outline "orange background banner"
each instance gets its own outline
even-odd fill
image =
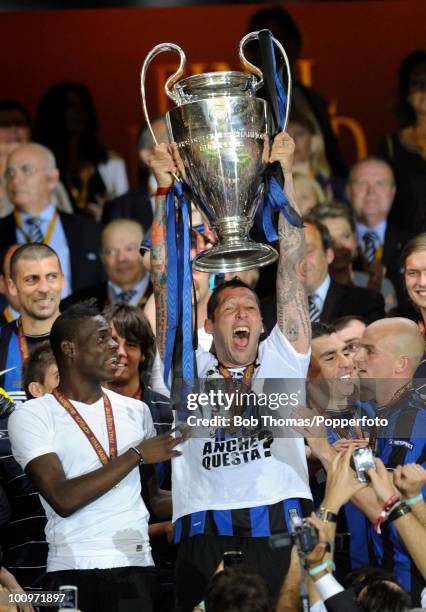
[[[190,72],[224,69],[240,69],[236,49],[251,15],[264,5],[209,5],[174,8],[107,9],[2,13],[0,21],[0,47],[2,59],[1,96],[17,98],[34,113],[39,98],[51,84],[65,80],[81,81],[91,88],[99,114],[103,143],[126,158],[134,182],[136,171],[135,137],[138,126],[143,123],[140,99],[140,68],[146,53],[160,42],[175,42],[183,48],[187,56]],[[385,133],[398,127],[392,109],[398,67],[402,58],[416,48],[425,48],[426,2],[415,0],[285,4],[300,27],[304,40],[302,59],[298,67],[300,78],[310,84],[328,100],[346,160],[349,164],[367,151],[373,153]],[[178,57],[168,53],[155,59],[147,76],[148,105],[151,117],[168,107],[163,90],[166,74],[177,65]]]

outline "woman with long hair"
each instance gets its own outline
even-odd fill
[[[121,195],[128,190],[128,181],[124,161],[114,153],[108,151],[101,143],[99,137],[99,124],[95,107],[89,89],[81,83],[63,82],[54,85],[46,92],[40,101],[36,117],[35,140],[47,146],[55,155],[62,180],[70,194],[75,210],[90,215],[99,221],[105,202]]]
[[[391,213],[391,219],[394,224],[414,233],[424,228],[426,220],[426,51],[414,51],[403,60],[400,66],[398,78],[398,92],[397,111],[401,128],[397,133],[388,134],[378,151],[391,165],[394,172],[396,184],[396,194]]]

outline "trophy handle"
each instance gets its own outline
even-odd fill
[[[259,30],[248,34],[241,39],[239,46],[239,58],[245,68],[250,72],[255,74],[260,78],[255,85],[255,92],[263,85],[263,76],[262,71],[247,60],[244,54],[244,48],[247,43],[252,40],[259,40]],[[285,130],[287,124],[290,107],[290,101],[292,85],[291,71],[287,55],[282,45],[276,38],[272,36],[272,40],[278,48],[282,55],[286,66],[288,82],[286,113],[283,130]]]
[[[157,146],[158,143],[152,128],[147,109],[145,90],[145,83],[148,67],[152,60],[159,54],[166,51],[174,51],[178,53],[180,57],[180,64],[178,70],[167,79],[165,86],[165,91],[168,97],[177,104],[177,100],[171,89],[171,88],[183,73],[186,65],[186,57],[184,51],[177,45],[173,43],[163,43],[156,46],[149,52],[144,61],[141,72],[141,85],[142,105],[145,118],[148,127],[154,142]]]

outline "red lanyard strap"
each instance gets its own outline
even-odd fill
[[[57,388],[51,392],[55,398],[74,420],[92,445],[99,459],[103,465],[106,465],[110,459],[117,457],[117,443],[115,426],[113,413],[110,401],[108,397],[104,392],[103,396],[105,417],[107,429],[109,445],[109,457],[106,453],[103,447],[87,423],[77,410],[72,404],[67,397],[62,394]]]

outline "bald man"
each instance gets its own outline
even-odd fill
[[[139,249],[144,235],[142,227],[138,222],[128,219],[117,219],[108,224],[103,230],[101,237],[101,258],[107,278],[106,282],[96,284],[72,295],[63,302],[62,310],[82,299],[95,298],[97,302],[99,309],[122,302],[136,306],[144,306],[148,297],[152,292],[149,274],[145,268]]]
[[[424,401],[415,388],[421,381],[413,381],[414,374],[423,356],[424,341],[415,323],[405,318],[389,318],[374,322],[366,328],[361,340],[361,345],[354,358],[358,368],[363,391],[374,397],[377,417],[384,420],[388,423],[370,429],[370,443],[377,456],[381,458],[389,470],[393,470],[399,465],[418,463],[426,467],[426,409]],[[421,590],[426,586],[425,582],[407,554],[398,537],[394,524],[388,520],[382,528],[382,536],[371,530],[378,563],[393,570],[399,584],[412,593],[414,606],[418,603]],[[372,522],[376,520],[382,508],[377,506],[377,500],[373,499],[368,508],[364,508]]]
[[[58,183],[59,175],[54,156],[48,148],[35,143],[28,143],[17,147],[8,157],[5,174],[8,192],[14,207],[13,213],[0,220],[0,234],[3,247],[18,243],[42,242],[49,245],[58,255],[65,278],[63,297],[74,291],[98,282],[102,279],[102,268],[99,256],[100,229],[94,222],[79,215],[72,215],[57,211],[53,199],[53,193]]]
[[[406,385],[411,381],[424,353],[424,341],[416,324],[411,320],[399,317],[379,320],[366,327],[362,338],[360,348],[356,354],[355,361],[359,369],[359,376],[364,381],[363,387],[366,392],[369,388],[378,406],[387,406],[400,391]]]

